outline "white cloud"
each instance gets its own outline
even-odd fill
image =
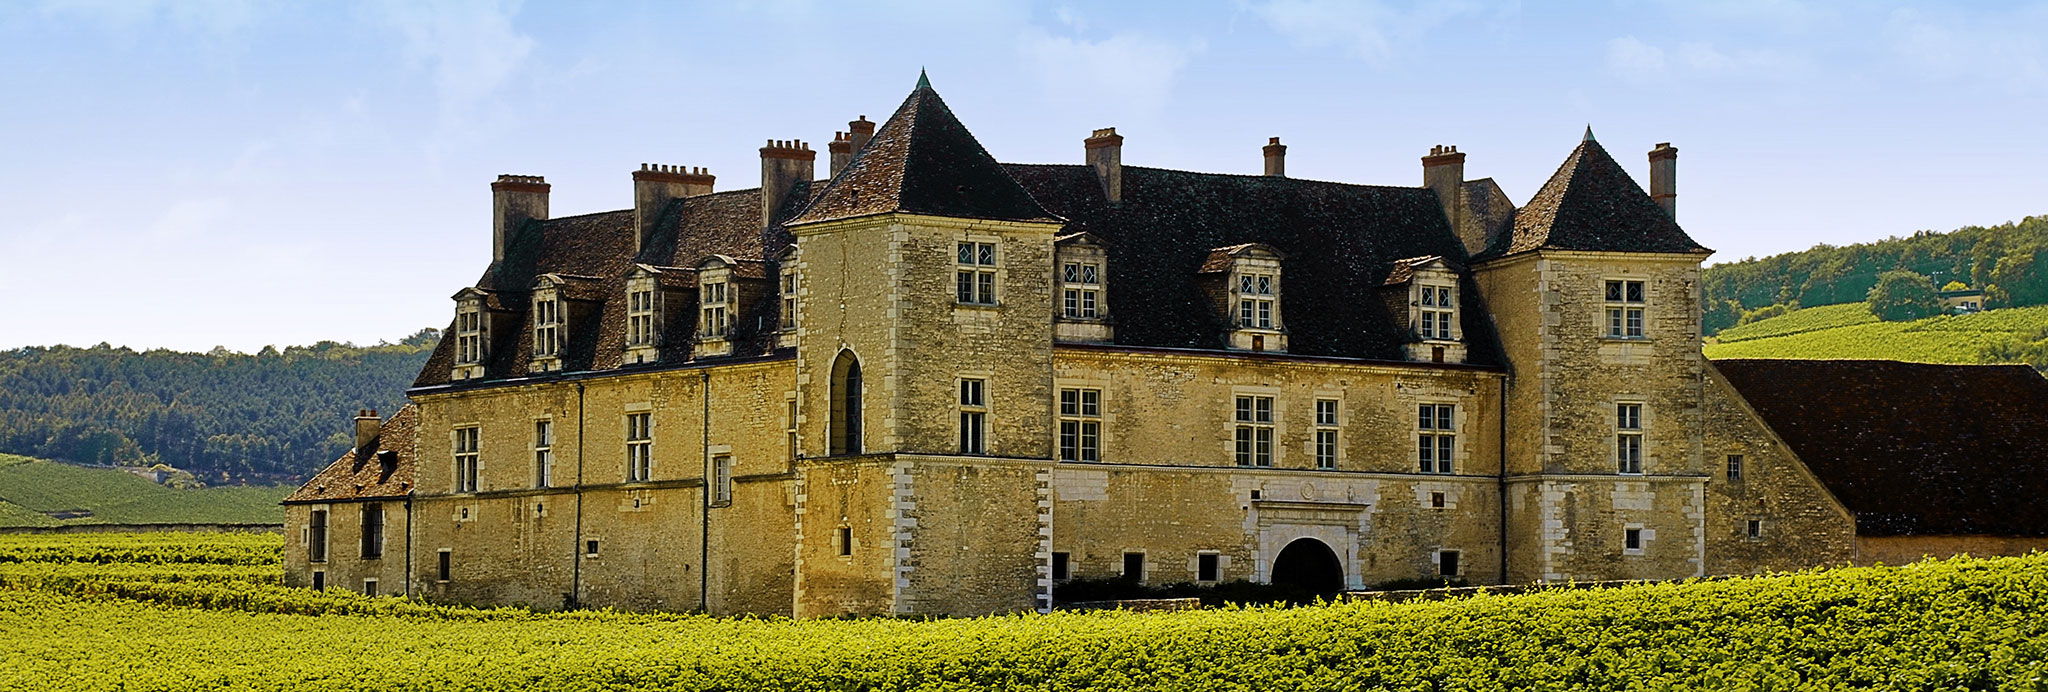
[[[1632,36],[1625,36],[1608,41],[1607,67],[1625,80],[1640,82],[1655,80],[1666,76],[1667,64],[1664,50],[1646,43]]]
[[[1405,8],[1377,0],[1269,0],[1250,7],[1253,13],[1265,20],[1276,31],[1291,38],[1299,45],[1311,48],[1338,48],[1369,62],[1383,64],[1389,63],[1400,48],[1414,43],[1427,31],[1452,20],[1477,14],[1488,5],[1471,0],[1444,0],[1437,2],[1419,2]],[[1504,14],[1519,12],[1519,1],[1492,4]]]
[[[2048,6],[2037,6],[2002,15],[1967,18],[1951,14],[1939,14],[1910,9],[1895,10],[1887,19],[1885,31],[1890,51],[1925,78],[1995,84],[2011,93],[2048,92],[2048,27]]]
[[[512,17],[519,10],[517,0],[444,0],[439,2],[415,3],[390,0],[381,5],[383,23],[402,34],[408,59],[432,69],[440,110],[438,145],[445,146],[479,125],[494,97],[516,77],[534,48],[534,38],[513,28]]]
[[[1026,30],[1020,41],[1020,49],[1028,70],[1036,75],[1048,90],[1058,95],[1089,102],[1109,102],[1142,112],[1152,112],[1163,106],[1174,82],[1191,57],[1205,50],[1206,44],[1198,40],[1180,43],[1134,34],[1119,34],[1100,41],[1090,41],[1048,34],[1036,28]]]

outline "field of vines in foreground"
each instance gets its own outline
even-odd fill
[[[89,562],[69,561],[64,551],[29,544],[44,538],[0,538],[0,689],[11,690],[755,690],[1144,690],[1843,689],[1847,688],[2048,690],[2048,556],[1927,562],[1902,567],[1842,569],[1744,579],[1396,604],[1358,603],[1287,609],[1222,609],[1160,614],[1107,613],[1011,616],[937,621],[733,619],[592,612],[548,614],[416,604],[397,598],[290,590],[277,585],[272,547],[257,544],[180,550],[137,539],[110,551],[64,536]],[[124,551],[141,557],[137,562],[98,561]]]

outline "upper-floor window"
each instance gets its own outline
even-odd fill
[[[656,338],[656,293],[652,281],[636,280],[628,294],[628,323],[627,344],[629,346],[654,346]]]
[[[1616,404],[1616,440],[1615,447],[1618,472],[1624,474],[1643,474],[1642,461],[1643,431],[1642,416],[1642,405],[1634,403]]]
[[[1453,327],[1455,312],[1454,292],[1450,286],[1426,285],[1419,286],[1418,331],[1421,338],[1427,340],[1456,340]]]
[[[718,455],[713,458],[712,469],[713,473],[712,486],[712,505],[717,506],[727,506],[731,504],[733,491],[733,458],[729,455]]]
[[[1738,482],[1743,479],[1744,465],[1744,456],[1739,454],[1727,455],[1727,480],[1731,482]]]
[[[1242,395],[1235,397],[1235,459],[1238,466],[1269,467],[1273,465],[1274,411],[1274,398],[1269,396]]]
[[[1453,473],[1455,458],[1455,404],[1420,404],[1418,416],[1418,450],[1419,470],[1424,473]]]
[[[643,482],[651,479],[651,449],[652,437],[650,413],[628,413],[625,420],[626,426],[626,448],[627,466],[626,481],[631,482]]]
[[[729,325],[729,284],[723,280],[701,284],[699,293],[701,314],[698,330],[700,338],[711,340],[724,338],[728,335]]]
[[[1098,318],[1101,288],[1101,266],[1094,262],[1064,262],[1061,269],[1062,289],[1062,315],[1069,319],[1093,319]]]
[[[985,442],[987,410],[986,391],[986,380],[975,378],[962,378],[959,382],[960,393],[959,402],[959,451],[963,454],[986,454]]]
[[[780,328],[784,330],[794,330],[797,325],[798,291],[798,274],[796,268],[792,266],[786,266],[781,273],[780,293],[781,297]]]
[[[996,277],[997,253],[995,244],[986,242],[959,242],[956,249],[956,284],[957,302],[967,304],[992,305],[996,303]]]
[[[1238,323],[1241,328],[1273,329],[1275,324],[1275,305],[1278,288],[1278,278],[1276,274],[1256,273],[1246,273],[1238,275],[1237,288]]]
[[[470,493],[477,492],[479,485],[480,436],[478,427],[468,426],[453,429],[453,447],[455,492]]]
[[[474,364],[481,363],[484,357],[483,320],[481,301],[468,300],[458,304],[455,328],[456,344],[456,364]]]
[[[320,563],[327,561],[328,535],[328,520],[329,512],[325,510],[313,510],[309,512],[308,529],[306,536],[309,562]]]
[[[1061,461],[1095,462],[1100,460],[1101,390],[1090,388],[1064,388],[1060,390],[1059,411],[1059,451]]]
[[[1646,305],[1644,282],[1635,280],[1607,280],[1605,284],[1605,296],[1608,338],[1645,339],[1644,314]]]
[[[534,447],[534,485],[538,488],[546,488],[551,486],[551,469],[554,456],[552,450],[554,443],[554,428],[551,420],[537,420],[535,424]]]
[[[1339,402],[1335,399],[1317,399],[1315,403],[1315,422],[1313,446],[1316,468],[1324,470],[1334,470],[1337,466],[1337,455],[1339,431]]]
[[[562,322],[561,301],[550,292],[536,297],[533,305],[534,317],[534,340],[533,357],[538,358],[553,358],[559,355]]]

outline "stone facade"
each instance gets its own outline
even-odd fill
[[[481,356],[457,359],[444,343],[411,394],[417,423],[350,454],[335,469],[396,448],[407,474],[381,496],[337,499],[308,489],[288,501],[287,580],[353,588],[375,578],[381,591],[452,602],[794,615],[956,615],[1049,610],[1058,579],[1122,577],[1153,585],[1244,580],[1360,589],[1395,580],[1458,579],[1481,585],[1567,579],[1667,579],[1859,560],[1854,520],[1700,355],[1700,249],[1588,139],[1510,228],[1487,181],[1464,181],[1439,150],[1425,187],[1406,189],[1123,169],[1114,131],[1088,140],[1089,165],[1069,169],[995,164],[923,83],[898,114],[805,192],[799,158],[764,148],[764,193],[675,189],[618,213],[545,220],[544,197],[498,223],[499,259],[462,308],[492,310]],[[695,304],[657,318],[663,339],[624,340],[623,294],[655,283],[686,297],[716,269],[778,290],[733,292],[730,339],[689,339]],[[571,315],[556,367],[533,369],[520,352],[524,273],[570,277],[587,311]],[[1101,271],[1086,325],[1062,312],[1060,262],[1081,258]],[[1203,185],[1243,187],[1206,205],[1275,204],[1228,223],[1191,216],[1175,195]],[[370,561],[353,552],[367,502],[385,508],[386,551]],[[1615,208],[1635,209],[1597,238],[1636,238],[1590,249],[1574,225]],[[327,511],[327,560],[312,562],[312,515]],[[1268,299],[1272,320],[1248,341],[1245,318]],[[1457,312],[1420,334],[1420,308]],[[1278,218],[1278,225],[1244,237],[1227,233]],[[1725,477],[1731,454],[1744,458],[1740,479]],[[1588,212],[1586,197],[1621,201]]]

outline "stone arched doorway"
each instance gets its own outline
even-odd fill
[[[1345,582],[1342,562],[1331,548],[1321,541],[1313,538],[1299,538],[1288,544],[1275,559],[1272,570],[1271,584],[1296,588],[1319,595],[1336,594],[1344,589]]]

